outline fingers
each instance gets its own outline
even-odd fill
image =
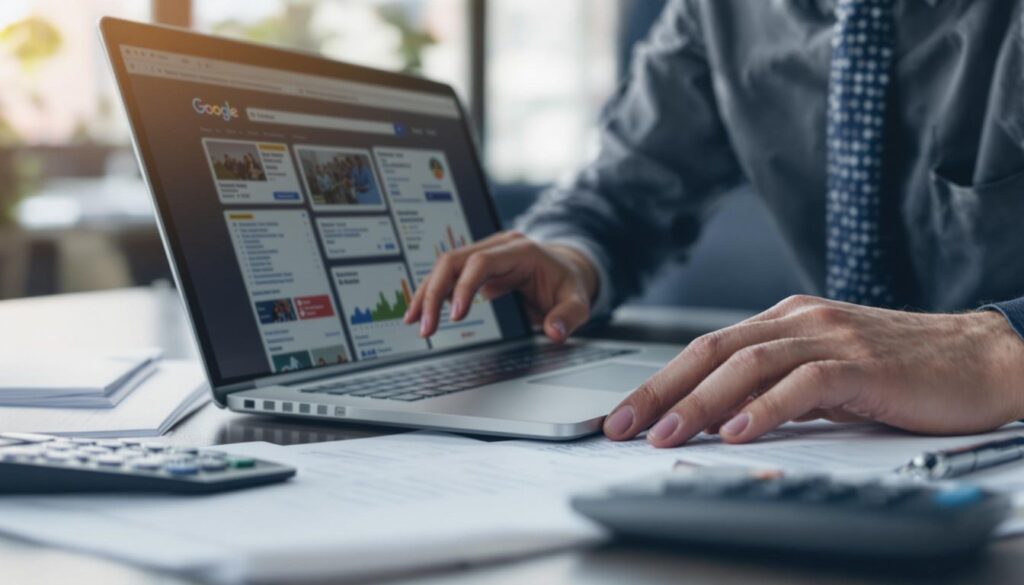
[[[509,241],[523,237],[514,232],[504,232],[490,237],[480,242],[444,254],[437,261],[430,274],[419,284],[404,318],[405,323],[410,324],[421,320],[420,335],[425,337],[433,334],[436,330],[441,306],[453,289],[456,278],[469,258],[475,254],[488,249],[503,245]]]
[[[543,326],[544,333],[552,340],[559,343],[564,342],[574,331],[585,323],[589,317],[589,304],[580,292],[568,290],[561,293],[557,303],[548,313],[544,319]]]
[[[797,368],[768,392],[754,400],[732,419],[723,425],[719,431],[724,441],[731,443],[744,443],[755,439],[784,423],[820,408],[829,409],[850,399],[850,390],[856,386],[857,371],[851,362],[816,361],[806,363]]]
[[[453,287],[451,310],[451,321],[458,321],[464,318],[468,312],[474,298],[479,290],[487,281],[498,278],[507,277],[522,263],[522,255],[529,252],[525,241],[497,246],[486,250],[479,251],[468,258]]]
[[[679,355],[627,397],[606,419],[603,430],[608,437],[617,440],[629,439],[645,428],[659,415],[686,395],[714,370],[740,349],[780,338],[787,333],[792,324],[786,319],[743,323],[700,337],[686,347]]]
[[[673,447],[682,444],[706,428],[717,423],[744,404],[756,390],[763,387],[766,382],[782,378],[804,364],[823,358],[827,349],[819,340],[808,338],[788,338],[749,346],[736,352],[665,413],[653,412],[638,414],[638,420],[644,421],[646,416],[660,417],[648,433],[648,440],[657,447]],[[720,432],[725,432],[729,422],[721,426]]]

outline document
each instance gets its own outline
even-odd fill
[[[617,444],[598,437],[567,443],[520,441],[487,442],[441,433],[411,433],[375,438],[284,447],[261,442],[226,446],[221,451],[276,461],[298,467],[298,475],[287,483],[205,497],[154,495],[22,496],[0,498],[0,532],[52,545],[88,552],[213,583],[333,579],[354,580],[499,560],[600,542],[608,536],[600,528],[570,510],[571,495],[669,470],[676,461],[701,459],[710,464],[748,464],[802,468],[817,458],[820,471],[862,469],[869,449],[890,469],[923,446],[948,447],[971,439],[922,439],[876,427],[854,427],[790,425],[762,443],[739,448],[722,446],[715,437],[700,436],[691,446],[667,450],[655,450],[642,439]],[[854,464],[843,460],[843,454],[808,447],[830,442],[836,448],[853,437],[863,437],[868,442]]]
[[[38,408],[0,407],[0,430],[8,432],[34,432],[60,435],[98,437],[127,437],[158,436],[165,433],[176,423],[209,401],[209,389],[204,373],[198,363],[180,360],[165,360],[154,366],[155,370],[114,408]]]
[[[539,451],[441,434],[413,433],[394,436],[289,447],[255,443],[223,447],[223,451],[263,458],[297,466],[299,474],[287,483],[207,497],[177,497],[161,495],[114,496],[0,497],[0,532],[215,582],[268,581],[322,577],[355,579],[429,568],[492,561],[596,542],[605,537],[600,529],[572,512],[567,502],[572,493],[629,477],[612,471],[614,462],[577,460],[569,453]],[[669,468],[675,457],[666,452],[630,469],[646,473]]]
[[[159,349],[146,349],[115,355],[83,355],[65,356],[57,363],[50,359],[33,356],[7,354],[0,358],[0,406],[82,408],[112,408],[153,373],[162,353]]]
[[[854,424],[837,424],[824,421],[789,424],[755,442],[743,445],[726,445],[715,437],[701,436],[686,446],[677,450],[680,461],[698,465],[732,465],[748,467],[767,467],[790,471],[844,474],[871,474],[886,473],[906,463],[920,453],[963,446],[1024,433],[1024,424],[1014,423],[992,433],[951,437],[916,435],[874,423]]]

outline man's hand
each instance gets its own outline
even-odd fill
[[[521,292],[527,304],[527,309],[534,324],[541,325],[545,334],[554,341],[561,342],[588,320],[591,300],[596,292],[597,278],[595,269],[583,255],[571,248],[554,244],[539,244],[516,232],[502,232],[472,245],[449,252],[440,257],[431,272],[416,291],[405,317],[405,323],[421,322],[420,335],[427,338],[437,330],[441,308],[445,301],[451,301],[451,320],[460,322],[468,313],[479,290],[488,301],[513,291]]]
[[[657,447],[679,446],[701,431],[718,432],[727,443],[749,442],[787,421],[820,418],[842,421],[870,419],[913,432],[936,434],[980,433],[1024,417],[1024,345],[1001,314],[989,311],[960,314],[922,314],[871,308],[797,295],[740,324],[700,337],[622,402],[606,419],[603,432],[613,440],[629,439],[650,426],[647,439]]]

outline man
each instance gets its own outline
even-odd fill
[[[702,430],[719,431],[726,442],[748,442],[786,421],[823,417],[835,420],[874,420],[919,433],[983,432],[1024,416],[1024,299],[1024,237],[1018,227],[1024,215],[1024,37],[1021,1],[945,0],[678,0],[671,2],[635,56],[630,78],[608,106],[601,127],[601,154],[569,184],[548,194],[519,225],[527,235],[506,232],[444,256],[415,295],[407,319],[420,322],[423,336],[435,332],[441,303],[451,300],[453,319],[463,319],[478,288],[489,297],[520,290],[549,337],[561,342],[593,314],[603,314],[635,292],[668,254],[685,249],[697,236],[699,225],[719,194],[746,179],[764,199],[806,271],[826,298],[795,296],[742,323],[700,338],[626,399],[605,419],[604,432],[613,439],[627,439],[649,427],[648,438],[658,448],[680,445]]]

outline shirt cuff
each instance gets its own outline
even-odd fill
[[[568,236],[564,235],[547,237],[541,233],[525,232],[528,237],[540,243],[562,245],[579,253],[587,259],[595,269],[597,283],[596,284],[597,291],[594,299],[591,299],[591,318],[603,318],[608,316],[611,311],[612,290],[607,262],[603,253],[598,245],[588,238],[581,236]]]
[[[1024,297],[998,303],[987,304],[979,308],[982,310],[992,310],[1000,312],[1008,321],[1011,326],[1021,339],[1024,340]]]

